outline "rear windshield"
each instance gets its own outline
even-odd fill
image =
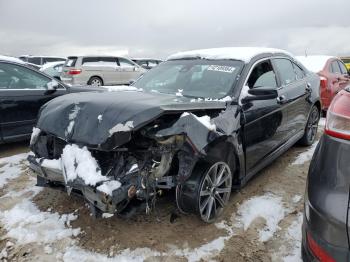
[[[77,59],[77,57],[68,57],[65,64],[66,67],[74,67],[76,63]]]

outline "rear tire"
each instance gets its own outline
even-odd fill
[[[301,145],[308,146],[312,145],[315,140],[317,134],[318,124],[320,117],[320,113],[318,107],[314,105],[311,110],[309,116],[305,129],[304,135],[303,136],[299,141],[299,142]]]
[[[102,86],[103,84],[103,80],[99,77],[91,77],[88,82],[88,85],[95,86]]]
[[[221,215],[229,200],[232,188],[232,173],[228,164],[221,161],[210,164],[202,163],[195,168],[190,178],[183,184],[179,190],[178,202],[179,208],[183,211],[197,214],[201,220],[207,223],[213,223]]]

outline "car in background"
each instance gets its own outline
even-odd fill
[[[344,63],[348,70],[349,72],[350,70],[350,57],[341,57],[341,59]]]
[[[14,141],[25,140],[29,138],[32,132],[33,127],[37,121],[37,117],[40,107],[47,102],[52,99],[65,94],[77,92],[89,91],[94,89],[84,88],[68,87],[52,78],[40,72],[29,67],[22,61],[19,62],[15,60],[0,56],[0,144]]]
[[[194,213],[205,222],[214,222],[227,206],[232,188],[240,188],[263,168],[272,162],[297,142],[305,146],[312,145],[316,136],[321,107],[319,96],[319,77],[307,70],[287,52],[277,49],[265,48],[233,47],[183,52],[170,56],[167,60],[145,74],[126,90],[109,93],[105,92],[96,93],[72,94],[56,98],[42,108],[36,127],[37,132],[30,149],[36,154],[28,159],[38,178],[38,185],[80,193],[89,202],[92,214],[113,213],[128,215],[135,213],[135,208],[148,213],[152,210],[161,192],[175,193],[174,199],[179,210],[185,213]]]
[[[127,58],[110,56],[69,56],[63,67],[61,75],[61,80],[65,83],[71,85],[90,85],[94,86],[130,84],[147,71]]]
[[[162,60],[156,59],[140,58],[135,58],[131,60],[133,61],[145,69],[147,69],[148,70],[153,68],[162,62]]]
[[[350,115],[350,87],[348,86],[337,94],[330,105],[327,114],[325,130],[318,144],[311,161],[308,175],[304,201],[304,216],[302,230],[302,255],[304,261],[350,261],[349,239],[350,239],[349,209],[350,197]]]
[[[44,64],[39,70],[50,76],[61,81],[60,76],[62,72],[63,66],[65,63],[65,61],[59,61],[55,62],[52,62]]]
[[[64,61],[67,59],[63,57],[49,56],[39,56],[23,55],[18,58],[25,62],[41,66],[47,63],[60,61]]]
[[[317,73],[320,77],[320,93],[322,104],[322,111],[325,113],[335,95],[347,86],[350,82],[349,72],[343,62],[339,58],[331,56],[315,56],[297,56],[296,58],[308,69],[313,72]]]

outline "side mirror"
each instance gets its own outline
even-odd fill
[[[276,88],[266,88],[261,87],[257,88],[249,89],[247,92],[247,96],[242,99],[242,103],[245,103],[250,101],[261,100],[265,100],[276,99],[278,96],[278,92]]]
[[[53,80],[51,81],[46,84],[47,88],[46,94],[49,94],[54,93],[59,86],[59,83],[57,81]]]

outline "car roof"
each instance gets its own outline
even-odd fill
[[[289,56],[293,56],[286,51],[280,49],[260,47],[222,47],[224,48],[219,48],[203,49],[181,52],[169,56],[166,60],[186,59],[191,58],[212,59],[215,60],[223,60],[227,59],[240,60],[248,64],[255,56],[266,54],[284,54]]]
[[[0,55],[0,61],[6,61],[13,62],[21,64],[26,64],[25,62],[20,59],[15,57],[9,56]]]
[[[322,71],[326,64],[329,59],[340,59],[334,56],[322,55],[309,55],[307,56],[296,56],[296,59],[302,63],[307,69],[313,72],[317,73],[321,71]]]

